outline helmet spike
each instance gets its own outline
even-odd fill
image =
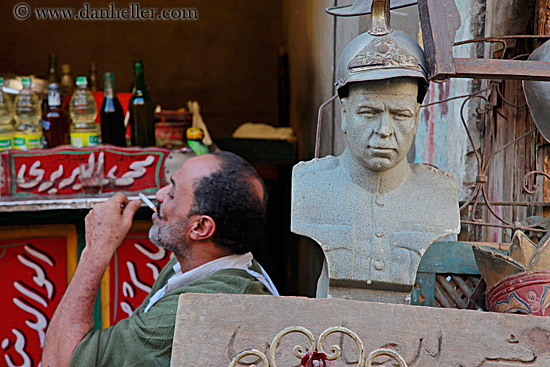
[[[370,31],[368,33],[375,36],[381,36],[386,35],[392,32],[390,25],[390,0],[373,0],[372,5],[371,11],[371,15],[372,23]]]

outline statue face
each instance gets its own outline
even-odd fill
[[[353,83],[349,84],[349,95],[342,99],[342,129],[346,135],[349,149],[356,160],[370,170],[381,172],[392,168],[404,159],[411,146],[418,127],[418,119],[420,106],[417,102],[418,84],[415,78],[396,78],[385,80]]]

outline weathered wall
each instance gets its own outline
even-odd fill
[[[228,137],[239,124],[249,121],[277,123],[277,65],[278,49],[282,44],[282,1],[237,0],[229,2],[193,0],[180,1],[158,0],[142,0],[141,7],[170,8],[196,8],[200,12],[198,21],[132,21],[128,20],[106,21],[33,20],[19,21],[12,16],[12,8],[19,0],[4,0],[0,9],[1,28],[0,41],[3,50],[0,56],[0,72],[44,75],[48,69],[48,54],[57,53],[61,63],[71,64],[74,75],[87,75],[89,62],[96,61],[100,77],[104,71],[115,71],[118,91],[128,91],[132,84],[132,62],[136,59],[144,59],[146,79],[154,102],[169,108],[185,106],[188,99],[198,100],[201,105],[204,118],[214,137]],[[32,7],[81,7],[85,1],[60,0],[47,2],[33,0],[25,2]],[[91,3],[95,7],[106,7],[110,1],[102,0]],[[115,1],[117,8],[128,7],[129,0]]]
[[[335,22],[333,17],[325,13],[324,9],[334,5],[335,0],[283,0],[283,6],[285,38],[289,55],[290,93],[290,117],[291,125],[296,131],[300,146],[300,158],[309,159],[313,157],[318,106],[333,94],[334,38],[335,40],[334,30]],[[328,109],[325,114],[322,145],[324,156],[332,151],[332,112]]]
[[[460,112],[464,98],[429,106],[422,109],[418,132],[415,143],[416,149],[416,162],[429,163],[451,173],[457,181],[460,200],[467,198],[475,184],[475,180],[477,173],[477,163],[473,154],[473,150],[461,121]],[[484,6],[485,0],[457,0],[456,4],[461,16],[462,24],[456,35],[456,41],[466,40],[483,36],[484,28]],[[452,79],[442,83],[432,83],[424,104],[435,102],[462,95],[467,95],[480,89],[480,83],[470,79]],[[479,140],[476,124],[477,118],[475,110],[479,104],[478,100],[474,98],[467,103],[464,109],[464,117],[473,133],[475,142],[479,147]],[[477,57],[478,50],[475,45],[466,45],[454,48],[454,57]]]
[[[290,125],[295,129],[299,144],[299,159],[308,160],[314,156],[317,113],[320,104],[333,94],[334,40],[334,18],[325,13],[324,9],[334,5],[335,0],[283,0],[283,25],[285,42],[289,56],[290,102]],[[320,248],[312,241],[304,237],[300,237],[298,265],[299,271],[296,290],[297,294],[315,296],[315,285],[319,273],[322,256]],[[323,135],[321,140],[322,146],[321,155],[331,154],[333,142],[332,136],[333,124],[332,110],[328,108],[325,112]]]

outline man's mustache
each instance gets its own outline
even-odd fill
[[[157,212],[158,217],[161,219],[162,219],[161,212],[161,202],[157,202],[156,206]]]

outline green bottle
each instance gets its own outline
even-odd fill
[[[131,142],[132,146],[139,146],[143,147],[155,145],[154,105],[147,91],[145,83],[143,62],[141,60],[134,62],[134,92],[130,100],[129,106],[130,116],[129,120],[131,136]]]
[[[48,83],[59,83],[60,81],[60,76],[59,74],[57,65],[58,65],[57,59],[57,55],[55,54],[51,54],[49,58],[48,79]]]

